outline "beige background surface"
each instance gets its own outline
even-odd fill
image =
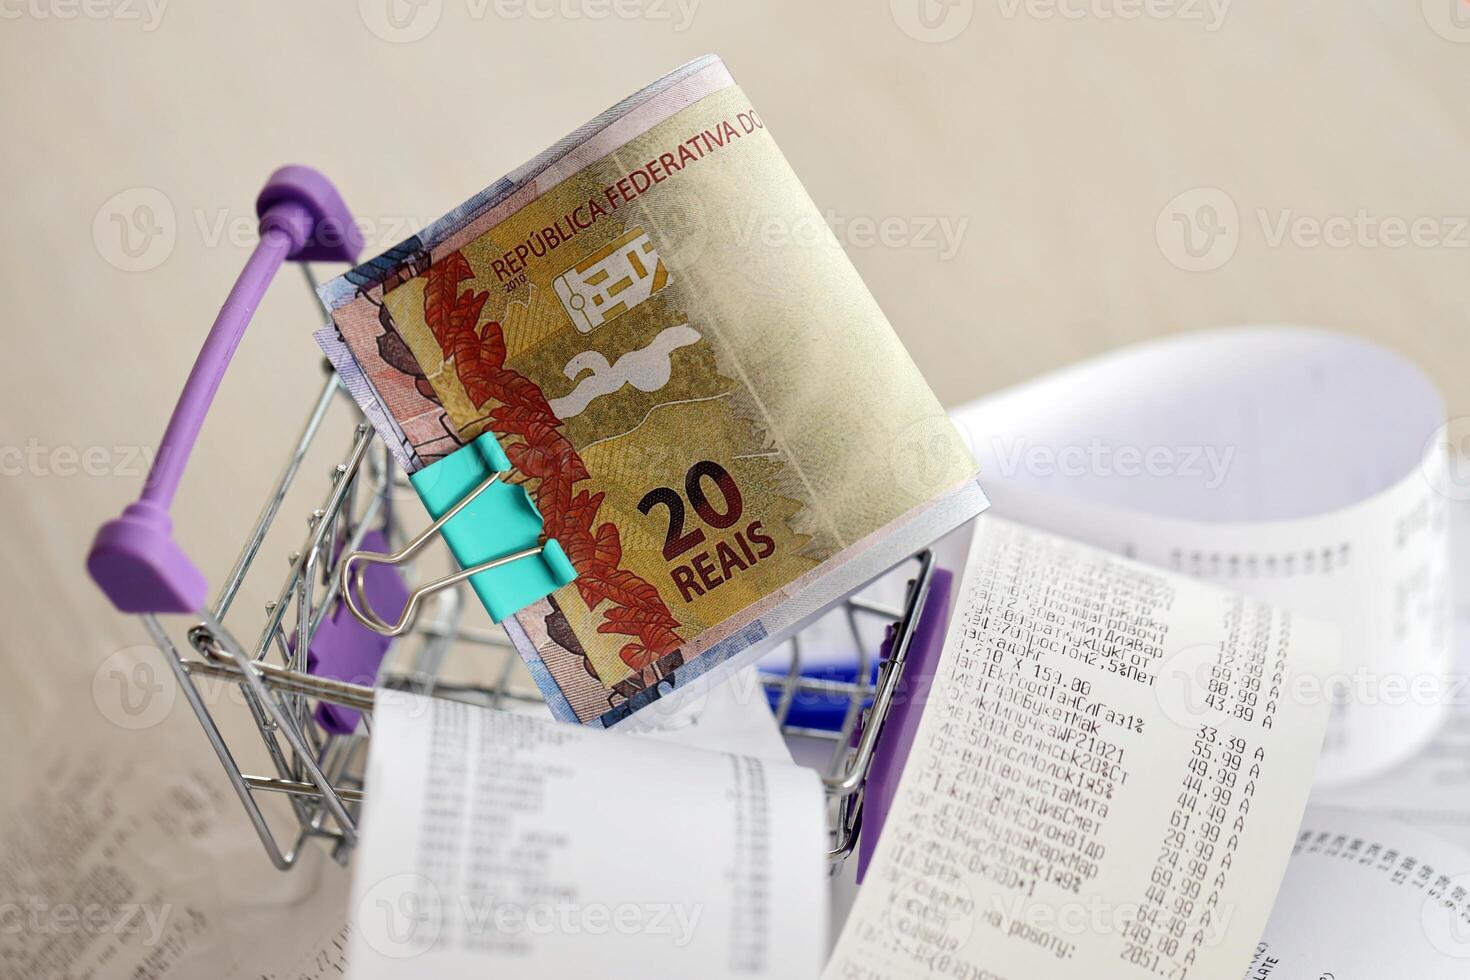
[[[154,446],[199,343],[253,239],[253,194],[280,162],[310,162],[332,176],[380,249],[436,216],[622,95],[702,51],[721,53],[748,92],[942,399],[952,404],[1127,342],[1191,328],[1240,322],[1291,321],[1332,326],[1379,340],[1424,363],[1444,386],[1457,413],[1470,412],[1465,316],[1470,297],[1468,29],[1450,19],[1456,0],[1178,2],[1117,0],[925,0],[934,28],[916,27],[915,0],[816,3],[790,0],[620,0],[611,18],[602,0],[432,0],[399,9],[416,41],[385,26],[383,2],[174,2],[152,12],[140,1],[5,0],[0,5],[0,181],[7,205],[0,240],[7,322],[0,435],[5,557],[0,569],[0,734],[128,744],[92,691],[101,664],[144,638],[138,625],[111,612],[82,571],[92,531],[138,491],[137,447]],[[218,583],[320,381],[314,301],[293,276],[270,294],[223,387],[175,510],[179,536]],[[1182,217],[1211,223],[1195,205],[1227,202],[1209,271],[1186,271],[1171,200]],[[118,232],[144,202],[165,231],[130,259]],[[204,751],[182,702],[160,721],[188,754]],[[1311,222],[1357,219],[1344,246],[1312,243]],[[1417,241],[1389,248],[1382,239],[1419,218]],[[284,573],[286,543],[268,545],[263,561]],[[92,450],[94,476],[78,472],[77,455]],[[1272,242],[1283,217],[1298,233]],[[877,244],[864,221],[888,230]]]

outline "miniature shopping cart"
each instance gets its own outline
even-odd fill
[[[429,596],[411,629],[396,638],[383,637],[345,613],[338,568],[346,556],[363,549],[399,550],[410,540],[393,505],[405,496],[406,478],[335,374],[328,375],[255,524],[212,600],[204,577],[172,537],[169,508],[217,387],[264,292],[286,260],[298,261],[314,291],[310,261],[353,262],[363,243],[341,198],[325,177],[304,167],[285,167],[273,174],[257,201],[261,238],[208,335],[175,409],[141,497],[100,529],[87,562],[92,577],[121,611],[139,614],[199,722],[274,865],[291,868],[312,839],[322,839],[344,863],[357,839],[375,687],[387,686],[504,709],[515,701],[541,701],[534,687],[515,679],[516,656],[503,630],[466,622],[467,575]],[[800,635],[784,673],[764,677],[784,733],[831,743],[824,779],[831,806],[830,858],[835,866],[853,850],[860,826],[864,792],[930,585],[934,564],[928,552],[911,558],[895,573],[908,577],[904,601],[894,608],[850,596],[844,604],[858,666],[851,680],[805,676]],[[309,451],[334,427],[326,424],[332,412],[354,413],[351,442],[320,488],[321,504],[308,515],[306,536],[260,621],[253,621],[236,602],[249,576],[268,576],[262,551],[292,489],[310,489]],[[493,666],[485,683],[452,682],[441,674],[447,653],[462,644]],[[831,729],[801,727],[790,712],[804,697],[841,701],[841,721]],[[213,709],[247,711],[261,746],[230,744]],[[414,585],[414,572],[393,568],[365,584],[369,599],[376,588],[400,604]],[[177,644],[159,616],[181,613],[191,625]],[[883,654],[870,647],[874,621],[892,625]],[[289,817],[263,807],[261,794],[282,794],[289,803]],[[221,702],[205,684],[237,688],[241,697]]]

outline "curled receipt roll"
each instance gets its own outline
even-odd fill
[[[1324,688],[1288,690],[1287,697],[1330,699],[1335,709],[1316,779],[1322,785],[1372,776],[1408,757],[1431,738],[1445,716],[1451,613],[1448,583],[1449,495],[1444,404],[1432,382],[1406,359],[1369,343],[1336,333],[1304,328],[1258,327],[1204,332],[1132,347],[1043,377],[960,408],[953,414],[982,465],[982,481],[998,514],[1284,605],[1339,627],[1343,644],[1340,668]]]

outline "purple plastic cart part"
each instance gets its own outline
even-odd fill
[[[249,323],[272,279],[286,260],[354,262],[362,246],[361,236],[339,193],[321,173],[304,166],[284,166],[273,173],[257,199],[260,239],[218,314],[179,397],[139,499],[99,529],[86,560],[89,574],[119,610],[128,613],[190,613],[205,607],[208,582],[173,538],[169,509],[214,396]]]
[[[878,842],[932,688],[949,619],[953,581],[952,572],[936,567],[932,574],[928,595],[876,747],[864,791],[861,827],[859,831],[857,881],[861,883]],[[881,654],[886,658],[891,651],[892,635],[882,645]]]
[[[392,638],[380,635],[360,623],[339,599],[336,608],[314,634],[308,651],[307,670],[314,675],[369,686],[374,685],[382,662],[392,642]],[[408,590],[395,566],[380,563],[367,565],[363,573],[364,591],[370,607],[396,619],[407,602]],[[315,718],[324,731],[333,734],[351,734],[357,729],[360,711],[321,701],[315,711]],[[365,535],[360,547],[365,550],[385,552],[390,550],[385,536],[378,530]]]

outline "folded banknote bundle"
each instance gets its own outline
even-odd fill
[[[316,335],[347,387],[404,469],[414,473],[489,430],[498,438],[546,524],[579,573],[575,581],[506,621],[508,632],[559,719],[609,726],[676,691],[693,691],[764,650],[840,598],[985,508],[973,459],[834,237],[760,234],[760,229],[821,227],[821,216],[778,150],[762,119],[718,57],[693,61],[620,103],[412,238],[321,288],[333,321]]]

